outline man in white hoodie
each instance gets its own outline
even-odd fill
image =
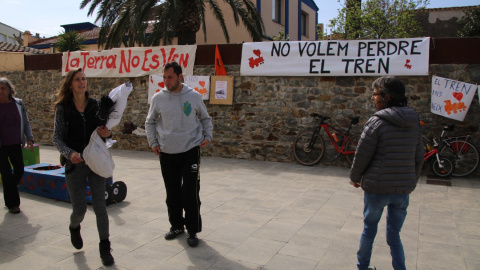
[[[148,142],[154,153],[159,156],[161,168],[166,190],[166,201],[171,228],[164,239],[171,240],[183,233],[186,227],[188,234],[187,242],[189,246],[194,247],[198,245],[197,233],[201,232],[202,226],[200,211],[201,202],[199,197],[200,183],[200,147],[205,147],[212,141],[212,119],[209,115],[200,94],[181,82],[183,78],[181,66],[175,62],[170,62],[165,65],[163,76],[165,89],[153,95],[145,126]]]

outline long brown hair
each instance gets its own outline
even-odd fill
[[[79,72],[84,71],[80,68],[79,68],[72,70],[67,73],[63,81],[61,86],[56,93],[57,99],[54,104],[55,104],[55,109],[62,103],[73,103],[73,93],[71,88],[74,76]],[[86,90],[85,95],[87,99],[89,98],[89,94]]]

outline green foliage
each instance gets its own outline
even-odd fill
[[[101,22],[101,29],[99,35],[99,46],[103,45],[107,49],[117,47],[123,43],[126,47],[137,46],[146,46],[171,45],[174,36],[178,35],[178,45],[196,44],[196,33],[202,28],[206,42],[205,9],[207,5],[219,23],[227,43],[231,42],[229,36],[221,8],[215,0],[83,0],[80,6],[81,10],[90,4],[88,13],[89,17],[98,7],[96,22]],[[262,41],[265,30],[263,22],[260,14],[251,0],[228,0],[224,2],[233,10],[233,19],[236,25],[243,24],[254,41]],[[153,31],[148,37],[146,31],[149,21],[153,26]],[[216,27],[211,29],[218,31]]]
[[[288,33],[286,36],[283,30],[280,30],[278,36],[274,36],[272,37],[273,41],[289,41],[289,37]]]
[[[365,1],[360,5],[361,1],[355,0],[344,0],[344,1],[337,17],[331,20],[329,26],[332,30],[332,34],[342,34],[345,39],[377,39],[414,37],[419,35],[421,31],[420,25],[416,19],[415,15],[418,9],[423,9],[429,4],[429,0],[369,0]]]
[[[317,40],[324,40],[325,38],[325,32],[324,34],[323,29],[320,24],[317,24],[316,27],[317,36]]]
[[[59,52],[73,51],[82,50],[85,46],[81,45],[86,39],[81,36],[78,32],[74,31],[70,31],[68,32],[59,34],[57,38],[56,46]]]
[[[458,24],[460,29],[457,34],[461,37],[465,37],[480,36],[480,6],[472,6],[472,7],[468,9],[465,13],[465,14],[458,22]]]

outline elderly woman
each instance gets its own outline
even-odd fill
[[[24,173],[24,165],[22,152],[22,148],[25,144],[25,137],[26,135],[28,147],[33,151],[33,137],[25,105],[22,100],[14,97],[15,91],[11,82],[6,78],[0,78],[0,168],[0,172],[2,179],[4,198],[5,204],[10,213],[16,214],[20,213],[20,197],[17,187]]]
[[[395,270],[406,270],[404,250],[400,237],[400,232],[407,214],[407,208],[409,204],[409,195],[416,187],[423,163],[423,148],[420,123],[418,115],[415,110],[407,106],[407,98],[405,94],[405,86],[400,79],[390,76],[386,76],[376,79],[372,85],[373,91],[371,98],[377,111],[366,123],[356,151],[350,174],[351,184],[364,190],[364,227],[357,256],[358,260],[357,266],[358,270],[376,269],[370,265],[373,243],[376,236],[379,222],[385,207],[387,208],[387,217],[386,238],[392,258],[392,265]]]

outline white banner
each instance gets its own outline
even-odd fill
[[[336,40],[314,41],[287,41],[243,43],[240,74],[243,76],[377,76],[384,75],[407,76],[423,76],[428,75],[429,63],[429,44],[430,38],[420,38],[391,39],[381,40]]]
[[[184,76],[184,83],[202,95],[202,100],[209,100],[210,92],[210,76]],[[159,75],[150,75],[149,81],[148,94],[148,104],[151,104],[151,100],[154,94],[160,91],[166,87],[163,81],[163,76]]]
[[[463,121],[466,115],[477,90],[477,86],[476,85],[454,80],[436,76],[432,76],[431,110],[432,113],[460,121]]]
[[[202,95],[202,99],[205,100],[209,100],[210,94],[210,76],[184,76],[184,83],[189,86]]]
[[[62,58],[62,75],[65,76],[71,69],[82,68],[87,77],[135,77],[152,74],[162,74],[165,64],[172,61],[176,61],[182,66],[184,75],[192,75],[196,52],[197,45],[183,45],[181,46],[141,47],[127,48],[115,48],[111,50],[95,51],[86,51],[64,52]]]
[[[161,91],[164,87],[165,89],[165,85],[163,81],[163,76],[161,75],[150,75],[149,81],[148,94],[148,104],[151,104],[151,100],[154,94]]]

